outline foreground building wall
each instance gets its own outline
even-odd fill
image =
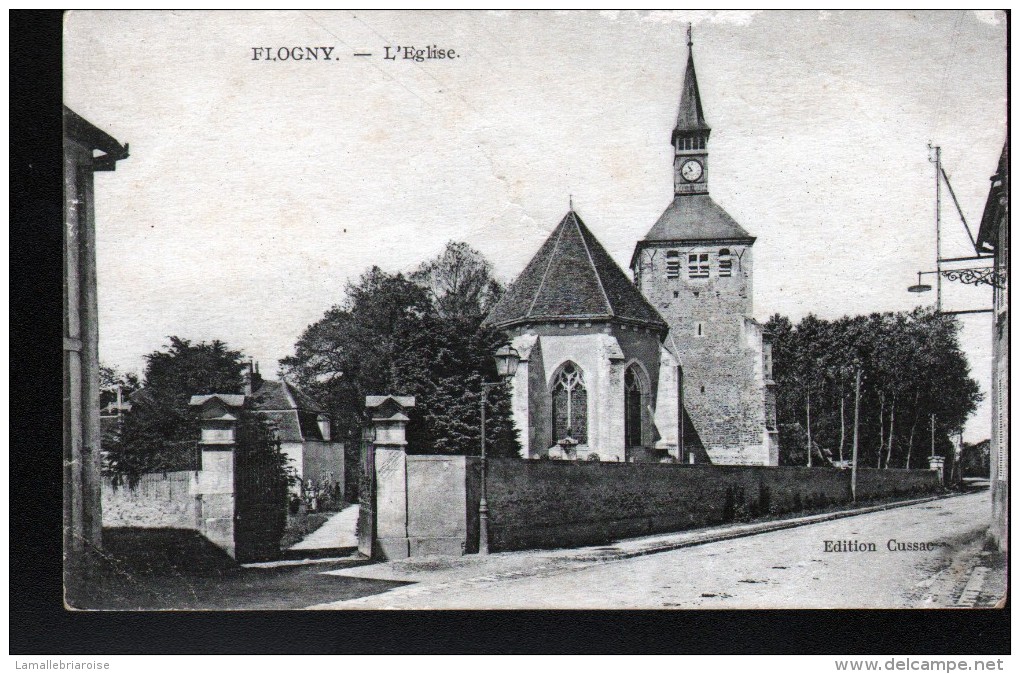
[[[115,170],[116,162],[129,156],[126,147],[64,106],[64,172],[65,222],[63,238],[63,509],[65,577],[69,600],[87,580],[88,553],[101,547],[99,378],[95,216],[94,211],[94,172]]]
[[[996,174],[991,177],[991,187],[984,211],[977,241],[978,253],[993,253],[996,279],[993,297],[993,348],[992,379],[991,476],[992,516],[989,534],[999,549],[1005,551],[1008,546],[1009,519],[1008,515],[1009,499],[1009,280],[1009,144],[1007,139],[1001,154]]]

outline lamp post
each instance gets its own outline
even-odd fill
[[[504,344],[494,355],[498,375],[502,378],[500,382],[482,382],[480,399],[481,461],[481,490],[479,506],[479,554],[484,555],[489,554],[488,520],[489,516],[487,497],[487,464],[486,441],[486,407],[488,392],[493,388],[511,379],[515,374],[520,361],[520,354],[511,346]]]

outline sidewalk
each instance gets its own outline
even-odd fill
[[[320,527],[305,538],[288,549],[294,551],[357,548],[358,542],[355,533],[360,510],[360,506],[352,505],[333,515]]]
[[[421,557],[325,572],[332,575],[413,584],[381,595],[315,605],[309,609],[367,609],[390,608],[399,603],[418,596],[455,591],[459,588],[472,588],[527,577],[546,577],[622,560],[673,550],[891,509],[957,496],[957,494],[914,499],[866,507],[778,520],[736,524],[623,540],[611,545],[572,549],[519,551],[492,554],[487,556],[471,555],[456,557]]]

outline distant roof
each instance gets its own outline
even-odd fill
[[[403,407],[414,407],[416,402],[414,396],[386,395],[370,395],[366,397],[366,407],[371,408],[377,407],[391,399]]]
[[[753,243],[754,238],[743,228],[707,194],[677,195],[644,238],[643,242],[730,240],[746,240]]]
[[[666,329],[666,323],[633,284],[574,211],[570,210],[486,318],[486,324],[502,327],[523,323],[569,320],[618,320]]]
[[[212,399],[218,399],[228,406],[235,407],[242,407],[246,396],[238,394],[221,394],[215,393],[204,395],[195,395],[191,396],[189,404],[193,406],[196,405],[201,405]]]
[[[311,412],[324,413],[325,409],[316,401],[300,389],[285,381],[262,380],[254,389],[252,399],[255,409],[264,411],[271,410],[285,410],[298,409]]]

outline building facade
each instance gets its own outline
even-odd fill
[[[1009,301],[1008,297],[1009,233],[1009,143],[1007,139],[1002,151],[996,172],[991,178],[991,187],[983,214],[977,242],[978,253],[994,253],[993,330],[991,464],[992,523],[989,532],[999,549],[1005,551],[1008,545],[1009,467]]]
[[[753,318],[753,246],[756,240],[709,196],[709,138],[711,130],[704,117],[692,52],[689,51],[678,117],[670,139],[674,152],[674,199],[635,249],[631,262],[635,284],[669,324],[669,337],[681,362],[682,445],[685,457],[694,451],[705,451],[715,464],[778,465],[778,441],[769,344],[759,324]]]
[[[278,381],[263,379],[254,364],[249,363],[244,374],[244,394],[251,400],[253,408],[273,424],[281,450],[290,460],[288,465],[299,480],[298,489],[339,490],[344,487],[344,443],[332,441],[331,432],[331,420],[326,410],[315,400],[285,380]]]

